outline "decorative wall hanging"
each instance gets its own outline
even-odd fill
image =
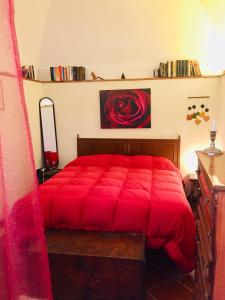
[[[150,99],[151,90],[148,88],[145,89],[136,89],[114,90],[106,90],[100,91],[100,108],[101,124],[101,128],[151,128]]]
[[[202,98],[209,98],[209,96],[204,96],[200,97],[188,97],[188,99],[198,99],[190,105],[188,105],[187,110],[186,120],[188,121],[192,121],[192,119],[195,123],[197,125],[201,124],[202,121],[208,122],[210,118],[209,114],[209,110],[206,100],[202,100]]]

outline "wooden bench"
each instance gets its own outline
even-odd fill
[[[142,300],[144,292],[142,284],[144,268],[144,258],[145,240],[143,234],[111,233],[83,232],[68,230],[51,230],[46,231],[46,240],[47,244],[54,299],[57,300]]]

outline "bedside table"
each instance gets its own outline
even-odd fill
[[[54,168],[52,169],[48,169],[46,170],[45,168],[41,168],[36,171],[38,180],[38,183],[41,184],[45,182],[45,181],[49,179],[60,171],[61,169]]]
[[[189,180],[191,184],[191,189],[190,193],[187,198],[192,208],[194,208],[196,205],[198,201],[199,185],[198,181],[198,177],[196,173],[191,174],[187,175],[189,176]]]

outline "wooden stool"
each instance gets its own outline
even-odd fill
[[[46,232],[46,240],[47,244],[54,299],[57,300],[142,300],[144,293],[142,283],[145,262],[144,258],[145,240],[143,234],[113,233],[85,232],[61,229],[51,229]]]

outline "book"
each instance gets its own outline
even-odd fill
[[[35,79],[34,66],[32,65],[23,65],[21,68],[21,73],[23,78]]]
[[[80,72],[81,74],[80,73],[81,80],[85,80],[85,67],[81,66],[80,68]]]
[[[72,77],[74,81],[77,80],[77,67],[75,66],[70,67],[72,68],[72,71],[73,77]]]
[[[63,79],[62,70],[62,66],[60,66],[62,65],[58,66],[58,69],[59,81],[62,81]]]
[[[50,67],[50,72],[51,80],[54,81],[55,81],[54,67]]]
[[[191,75],[191,67],[190,60],[188,60],[187,63],[187,76],[190,77]]]

